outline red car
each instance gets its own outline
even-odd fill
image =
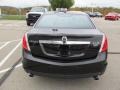
[[[120,14],[118,14],[119,19],[120,18]]]
[[[109,13],[105,16],[105,20],[119,20],[119,18],[118,13]]]

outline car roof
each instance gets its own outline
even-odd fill
[[[62,13],[66,14],[77,15],[88,15],[86,13],[79,11],[64,11],[66,12],[60,11],[62,12],[54,11],[50,11],[48,12],[44,13],[48,15],[55,14],[64,14]]]

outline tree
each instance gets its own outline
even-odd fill
[[[65,8],[69,9],[70,7],[74,5],[74,0],[49,0],[50,3],[53,10],[56,10],[56,8]]]

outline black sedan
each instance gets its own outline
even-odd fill
[[[22,44],[23,52],[23,67],[27,73],[29,73],[31,77],[35,75],[51,76],[64,77],[94,77],[95,80],[98,80],[98,76],[103,74],[105,71],[107,64],[107,54],[108,46],[107,39],[104,33],[103,33],[97,29],[93,23],[88,15],[82,12],[73,12],[67,11],[69,12],[48,12],[41,16],[35,25],[34,25],[33,29],[29,31],[24,35]]]

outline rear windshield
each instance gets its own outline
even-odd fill
[[[56,14],[52,15],[43,15],[43,17],[42,18],[38,20],[37,25],[36,23],[35,28],[70,28],[85,29],[94,29],[95,28],[93,24],[87,15],[77,15],[63,14]]]

